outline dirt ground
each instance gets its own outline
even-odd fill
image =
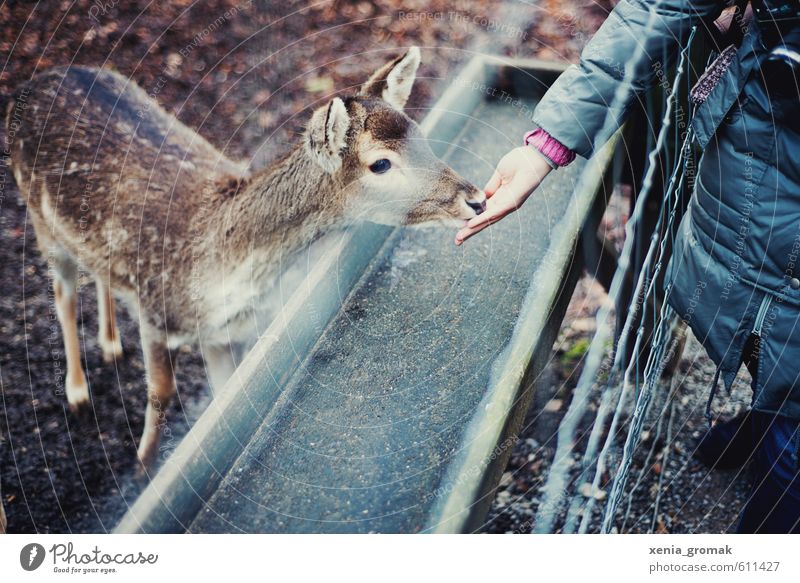
[[[9,93],[15,85],[52,66],[74,64],[112,67],[131,77],[168,109],[232,157],[245,159],[258,168],[293,146],[311,107],[338,89],[357,87],[371,71],[412,43],[423,47],[423,63],[409,107],[411,117],[421,117],[461,64],[475,52],[575,60],[585,42],[603,20],[613,2],[543,0],[534,7],[520,1],[458,0],[334,0],[327,2],[240,0],[174,1],[170,3],[66,1],[47,1],[35,4],[0,2],[0,93]],[[135,446],[141,430],[145,405],[144,375],[136,325],[121,308],[118,318],[126,356],[114,364],[104,364],[96,343],[96,302],[90,278],[83,276],[79,318],[86,370],[92,393],[92,408],[75,416],[61,393],[64,365],[48,277],[12,178],[1,168],[0,205],[0,479],[11,532],[103,532],[111,529],[144,484],[134,476]],[[725,531],[747,485],[746,478],[703,471],[690,458],[692,440],[704,420],[696,407],[710,381],[708,361],[699,358],[683,364],[683,402],[673,411],[676,451],[663,466],[658,511],[653,510],[654,465],[641,465],[642,485],[635,490],[629,530],[647,531],[652,513],[668,532]],[[556,426],[580,368],[580,347],[592,330],[589,322],[603,295],[586,279],[579,287],[549,370],[552,391],[541,391],[503,481],[485,530],[492,532],[524,531],[536,507],[541,478],[549,463]],[[167,411],[169,426],[164,442],[166,457],[209,402],[202,360],[187,346],[178,356],[178,398]]]

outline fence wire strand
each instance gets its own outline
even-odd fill
[[[656,307],[657,281],[666,251],[667,244],[671,242],[674,222],[682,195],[693,136],[689,128],[679,149],[667,188],[662,199],[658,217],[634,291],[593,425],[576,484],[581,485],[593,474],[591,488],[586,499],[581,489],[569,496],[570,484],[568,478],[573,462],[573,445],[578,425],[586,411],[590,392],[599,375],[607,343],[611,336],[610,302],[602,307],[596,315],[596,332],[593,338],[569,408],[559,427],[556,452],[544,489],[544,495],[537,514],[534,532],[553,532],[557,516],[565,498],[570,498],[563,532],[587,532],[596,501],[594,495],[606,470],[606,461],[621,422],[622,413],[630,394],[632,375],[636,381],[636,402],[621,460],[606,507],[602,526],[603,532],[609,532],[623,492],[635,447],[638,442],[650,401],[653,385],[659,380],[665,364],[663,358],[675,317],[666,304],[667,288],[661,308],[653,311],[653,343],[643,372],[644,384],[639,391],[639,362],[648,316],[645,312],[637,328],[634,346],[627,364],[623,363],[627,350],[628,339],[642,309],[651,298]],[[696,31],[694,26],[681,52],[674,80],[666,100],[665,110],[655,145],[649,152],[648,165],[636,203],[626,225],[624,242],[609,291],[614,306],[618,306],[623,284],[631,265],[631,258],[636,242],[636,229],[642,219],[657,167],[658,157],[665,147],[672,122],[672,116]],[[615,402],[613,419],[599,456],[597,451],[603,435],[606,420]],[[635,61],[642,57],[640,49],[626,65],[626,81]],[[620,372],[623,376],[622,387],[617,384]],[[648,21],[648,31],[653,23]],[[582,517],[578,528],[578,516]]]

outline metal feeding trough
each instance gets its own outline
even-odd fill
[[[602,178],[613,152],[612,142],[588,162],[580,161],[550,176],[525,208],[459,248],[453,245],[455,228],[393,229],[366,224],[349,232],[312,267],[305,281],[241,365],[225,393],[212,403],[119,524],[116,532],[464,532],[480,527],[531,400],[537,377],[547,360],[581,267],[575,252],[583,225],[603,206]],[[478,57],[469,63],[422,123],[436,153],[465,177],[482,186],[502,154],[519,143],[521,134],[531,126],[531,109],[564,67],[552,63]]]

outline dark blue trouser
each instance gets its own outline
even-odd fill
[[[752,465],[755,475],[755,482],[746,506],[743,510],[737,532],[742,533],[800,533],[800,420],[753,411],[750,414],[754,439],[759,442]]]

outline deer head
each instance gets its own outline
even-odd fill
[[[403,110],[411,91],[420,61],[420,50],[413,46],[408,52],[378,69],[360,89],[356,96],[344,99],[336,98],[314,112],[306,130],[305,145],[307,153],[327,173],[333,175],[341,186],[336,195],[344,216],[352,220],[367,220],[388,225],[417,224],[433,221],[451,222],[459,226],[485,210],[485,194],[460,176],[435,156],[417,124]]]

